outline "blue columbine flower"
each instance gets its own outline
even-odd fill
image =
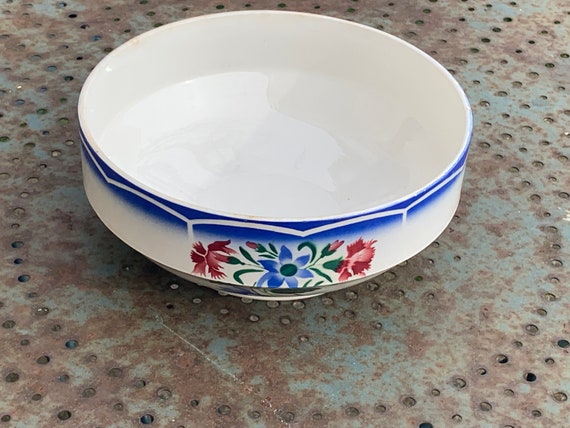
[[[285,282],[289,288],[298,288],[298,278],[313,278],[313,273],[305,267],[309,261],[310,255],[304,255],[297,257],[294,261],[291,251],[282,245],[277,260],[272,260],[262,259],[257,261],[268,271],[259,279],[257,285],[262,286],[266,281],[269,288],[276,288],[281,286]]]

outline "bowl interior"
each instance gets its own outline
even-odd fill
[[[373,209],[417,192],[441,176],[466,149],[470,127],[470,112],[465,96],[453,78],[436,62],[407,43],[386,34],[360,25],[315,15],[264,11],[212,15],[168,25],[133,39],[105,58],[94,70],[82,89],[79,107],[81,127],[88,140],[103,159],[134,182],[162,196],[204,210],[249,217],[301,219],[343,215]]]

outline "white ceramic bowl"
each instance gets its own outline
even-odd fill
[[[293,12],[251,11],[202,16],[160,27],[130,40],[102,59],[85,82],[79,100],[84,182],[88,198],[99,217],[122,240],[163,267],[194,282],[230,294],[269,299],[286,299],[310,296],[352,285],[399,264],[425,248],[445,229],[458,205],[472,124],[471,110],[465,95],[451,75],[432,58],[402,40],[369,27],[329,17]]]

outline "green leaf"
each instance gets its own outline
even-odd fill
[[[241,277],[243,274],[257,272],[263,272],[262,270],[254,269],[241,269],[243,270],[236,271],[233,275],[234,280],[239,283],[243,285],[243,280],[242,282]]]
[[[316,283],[315,283],[313,287],[316,287],[322,285],[320,284],[324,284],[322,283],[325,281],[321,280],[319,281]]]
[[[270,253],[266,253],[268,254],[260,254],[259,257],[261,257],[271,259],[275,259],[277,256]]]
[[[316,246],[311,242],[307,241],[306,241],[302,243],[296,248],[300,251],[304,248],[309,248],[309,249],[311,252],[311,257],[310,262],[313,262],[316,256],[317,250]]]
[[[268,244],[271,251],[276,255],[278,254],[278,252],[275,246],[271,243]]]
[[[266,252],[267,252],[267,250],[262,244],[258,244],[258,247],[257,245],[256,251],[261,253]]]
[[[332,281],[331,277],[324,273],[318,269],[314,267],[310,268],[310,270],[311,270],[328,281],[331,282],[333,282]]]
[[[322,264],[324,265],[321,265],[325,268],[336,272],[337,269],[341,264],[343,260],[342,256],[341,258],[330,260]]]
[[[242,255],[248,260],[254,264],[258,265],[259,264],[249,253],[249,252],[242,247],[240,245],[239,249]]]
[[[240,260],[237,258],[233,256],[229,256],[231,257],[228,257],[228,261],[226,261],[230,264],[239,264],[243,265],[244,263]]]

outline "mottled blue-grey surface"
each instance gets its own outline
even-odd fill
[[[570,185],[570,5],[564,0],[477,1],[473,0],[375,1],[213,1],[44,1],[30,2],[3,0],[0,6],[0,331],[0,427],[121,427],[138,426],[177,427],[470,427],[570,427],[570,295],[569,291]],[[345,291],[294,303],[249,302],[222,296],[172,277],[116,239],[96,218],[82,191],[76,109],[79,90],[90,70],[108,51],[134,36],[159,25],[201,14],[250,8],[310,11],[353,20],[376,27],[412,42],[452,70],[473,104],[475,124],[461,205],[449,228],[424,252],[373,281]]]

